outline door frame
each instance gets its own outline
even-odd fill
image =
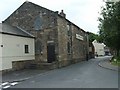
[[[54,62],[56,59],[55,50],[55,46],[54,41],[48,41],[47,44],[47,62],[50,63]]]

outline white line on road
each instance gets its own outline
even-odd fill
[[[11,85],[6,85],[8,86],[3,87],[3,89],[9,88],[10,86]]]
[[[10,82],[6,82],[4,83],[0,84],[3,86],[8,84]]]
[[[0,83],[0,88],[1,86],[0,90],[3,88],[4,89],[11,88],[9,87],[14,86],[18,84],[18,82],[5,82],[1,84]]]
[[[13,86],[19,84],[17,83],[19,82],[14,82],[10,84]]]

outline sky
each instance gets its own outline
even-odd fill
[[[84,30],[87,31],[97,34],[99,30],[98,27],[99,23],[98,18],[100,15],[99,13],[101,9],[101,6],[105,5],[104,4],[103,0],[28,0],[28,1],[32,2],[41,6],[49,9],[53,11],[59,11],[64,10],[65,15],[66,13],[66,18]],[[0,1],[0,23],[6,19],[11,14],[21,5],[27,0],[1,0]]]

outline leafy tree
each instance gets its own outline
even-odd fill
[[[89,32],[89,41],[92,42],[96,39],[96,35],[93,33]]]
[[[100,36],[100,40],[102,40],[106,45],[110,47],[116,51],[116,55],[119,56],[120,50],[120,1],[115,3],[113,2],[106,2],[106,3],[105,7],[102,7],[101,16],[103,17],[99,17],[99,21],[100,21],[99,27],[98,27],[100,31],[99,32]]]
[[[97,42],[101,42],[103,41],[99,38],[102,38],[98,36],[100,35],[89,32],[89,41],[92,42],[95,40],[99,41]]]

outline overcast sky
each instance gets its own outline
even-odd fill
[[[75,24],[86,31],[91,31],[89,32],[97,33],[99,29],[98,28],[98,23],[100,23],[96,20],[98,19],[100,10],[101,6],[103,6],[103,0],[29,0],[29,1],[44,7],[54,11],[61,11],[63,9],[66,15],[67,20],[68,19]],[[0,22],[4,20],[23,3],[27,0],[0,0]]]

